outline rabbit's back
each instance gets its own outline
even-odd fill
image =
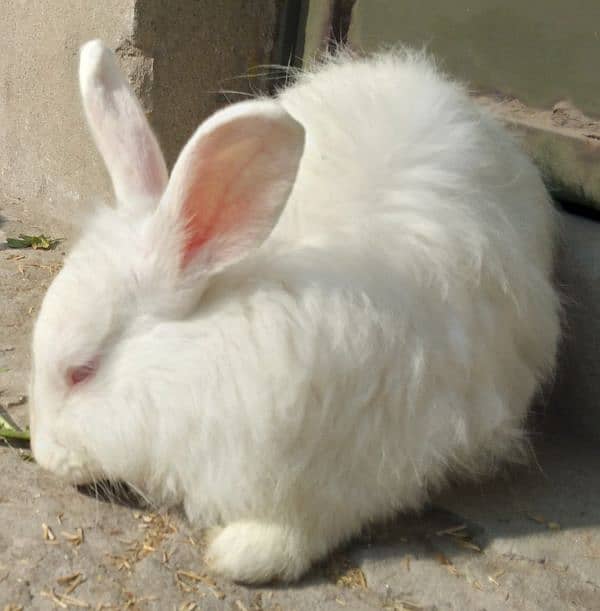
[[[305,152],[295,188],[274,236],[317,242],[351,241],[385,257],[424,265],[444,277],[454,264],[461,273],[478,273],[486,266],[500,277],[508,272],[509,260],[522,256],[548,273],[551,263],[552,213],[545,190],[536,170],[507,134],[470,101],[462,88],[441,75],[424,54],[400,51],[358,60],[343,56],[302,75],[297,83],[282,92],[280,99],[286,109],[305,126],[307,136]]]

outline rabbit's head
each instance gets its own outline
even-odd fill
[[[139,427],[144,416],[127,395],[117,396],[129,375],[144,376],[143,363],[133,363],[125,370],[114,365],[117,354],[120,362],[127,361],[123,346],[156,328],[162,321],[187,319],[197,308],[208,279],[246,256],[266,239],[275,225],[294,184],[304,144],[304,129],[275,101],[266,99],[243,102],[218,112],[201,125],[180,153],[170,178],[159,146],[140,106],[110,52],[98,41],[88,42],[81,50],[79,77],[84,109],[90,129],[112,180],[117,204],[96,208],[46,295],[34,330],[30,420],[34,456],[41,465],[77,483],[105,476],[121,477],[118,460],[135,462],[136,443],[148,443]],[[105,457],[115,455],[115,466],[107,465]],[[121,434],[131,428],[131,438]],[[97,448],[103,444],[101,460]]]

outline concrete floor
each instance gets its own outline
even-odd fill
[[[25,460],[17,448],[0,447],[0,610],[78,608],[105,609],[230,609],[238,611],[312,609],[532,610],[600,609],[600,452],[593,446],[553,431],[535,435],[538,464],[512,471],[484,484],[456,486],[433,500],[431,507],[420,516],[400,516],[391,524],[377,526],[313,570],[303,581],[293,587],[246,588],[210,577],[202,563],[202,533],[193,533],[177,513],[167,515],[104,500],[69,487]],[[50,252],[0,250],[0,404],[18,423],[25,424],[29,333],[43,292],[60,265],[64,248]],[[0,232],[12,237],[20,233],[46,232],[57,238],[70,232],[51,219],[41,219],[18,200],[0,203]]]

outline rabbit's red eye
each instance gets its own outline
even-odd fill
[[[67,382],[69,386],[73,387],[89,379],[95,372],[97,368],[97,359],[94,359],[83,365],[69,368],[67,371]]]

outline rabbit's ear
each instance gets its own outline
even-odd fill
[[[81,49],[79,73],[80,86],[84,110],[95,141],[107,167],[119,205],[131,207],[135,210],[145,211],[156,206],[166,187],[168,175],[162,152],[139,103],[118,66],[113,53],[98,40],[87,42]]]
[[[269,100],[257,100],[234,105],[218,112],[201,125],[182,151],[176,163],[160,206],[161,212],[171,216],[180,231],[180,268],[185,269],[189,267],[202,273],[213,273],[245,257],[248,252],[261,244],[273,229],[292,189],[304,147],[304,128],[276,102]]]

